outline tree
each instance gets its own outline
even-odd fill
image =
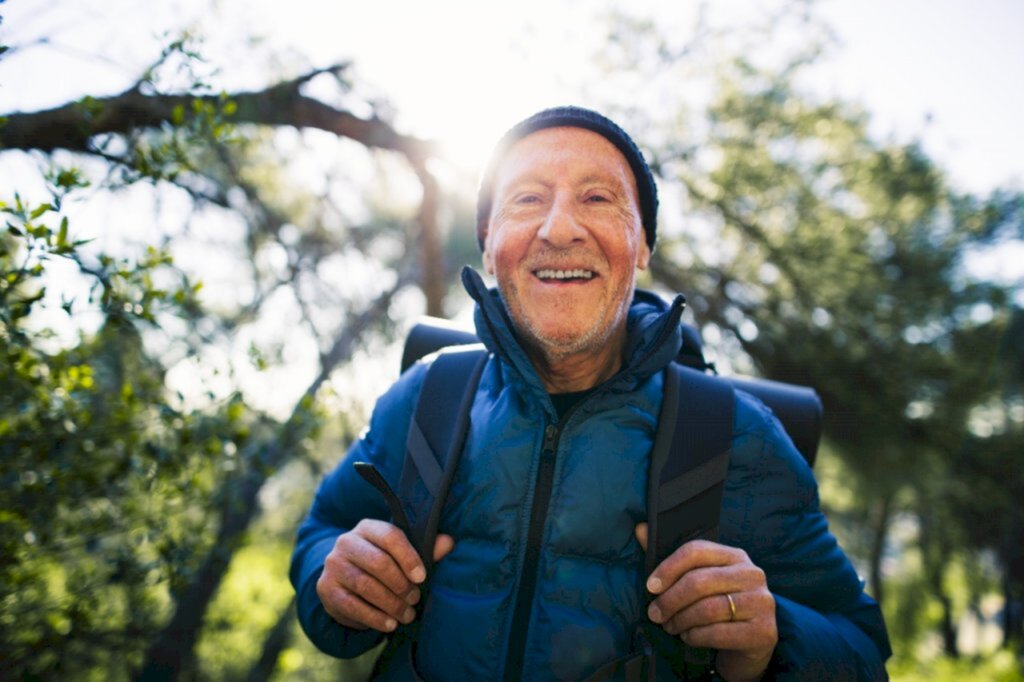
[[[955,605],[947,591],[947,571],[956,556],[974,551],[971,522],[953,502],[973,504],[963,491],[963,444],[973,442],[971,416],[988,405],[1005,414],[1016,399],[994,387],[990,374],[1013,318],[1020,312],[1013,300],[1020,290],[975,276],[964,265],[969,254],[1021,236],[1024,202],[1019,194],[1000,191],[985,199],[956,191],[918,144],[881,143],[867,134],[867,116],[842,102],[819,101],[799,91],[800,72],[815,60],[817,45],[780,65],[762,66],[744,57],[717,64],[708,80],[712,94],[705,109],[681,100],[646,114],[650,150],[663,185],[678,190],[689,230],[662,216],[663,236],[652,265],[654,282],[687,294],[695,317],[718,347],[720,363],[750,367],[770,378],[814,386],[824,401],[826,447],[840,456],[863,539],[873,594],[884,597],[883,557],[890,551],[889,528],[896,517],[914,518],[927,586],[943,611],[940,627],[948,654],[956,656]],[[620,42],[650,79],[693,80],[700,46],[692,41],[682,48],[648,28]],[[978,489],[1006,484],[1010,462],[1004,459],[969,479]],[[777,19],[801,25],[810,20],[799,11]],[[1015,575],[1011,559],[1002,558],[1003,576]]]
[[[7,114],[0,135],[5,155],[24,149],[43,153],[52,179],[49,200],[33,204],[16,194],[3,207],[10,219],[3,244],[2,349],[14,373],[4,378],[2,411],[4,506],[0,537],[4,550],[1,634],[10,675],[76,676],[92,669],[147,679],[170,679],[195,674],[196,646],[211,603],[261,508],[260,493],[286,463],[304,459],[322,422],[317,405],[318,390],[360,345],[390,333],[389,307],[419,276],[430,311],[438,313],[441,300],[436,184],[426,168],[430,145],[398,133],[376,114],[365,119],[302,94],[302,87],[315,77],[333,78],[341,92],[348,88],[344,66],[316,70],[256,92],[212,93],[197,76],[184,91],[162,92],[161,67],[174,57],[193,67],[201,63],[187,41],[177,41],[137,83],[112,98],[88,98],[41,112]],[[315,372],[283,420],[254,409],[233,376],[234,390],[197,401],[170,388],[167,371],[194,360],[201,367],[212,348],[237,353],[236,338],[272,318],[292,317],[316,353]],[[286,182],[268,130],[287,126],[315,130],[350,141],[343,158],[349,163],[376,166],[382,179],[388,167],[365,150],[381,149],[404,158],[421,188],[418,210],[407,217],[370,207],[360,222],[348,217],[330,188],[320,198]],[[155,197],[186,196],[192,206],[183,226],[137,258],[108,254],[73,236],[77,226],[66,214],[74,201],[147,186]],[[232,280],[249,294],[219,305],[202,302],[199,285],[172,256],[199,242],[193,223],[213,217],[222,226],[241,226],[229,248]],[[104,323],[69,343],[55,342],[55,329],[40,320],[59,308],[73,329],[76,316],[99,313]],[[341,292],[330,277],[341,253],[374,279]],[[91,295],[55,283],[58,259],[67,262],[91,283]],[[251,677],[272,669],[285,634],[274,628]],[[255,368],[272,372],[273,354],[253,340],[247,352]],[[404,242],[417,237],[427,259],[417,268],[405,258]],[[60,287],[68,297],[55,307],[52,292]]]

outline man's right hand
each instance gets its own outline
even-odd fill
[[[354,529],[339,536],[332,551],[325,560],[324,569],[316,585],[317,593],[328,614],[341,625],[358,629],[372,628],[385,633],[394,631],[399,622],[409,624],[415,617],[414,607],[420,599],[419,585],[426,577],[422,561],[402,531],[392,524],[383,521],[364,519]],[[434,549],[434,562],[438,561],[450,552],[454,545],[453,537],[438,533]]]

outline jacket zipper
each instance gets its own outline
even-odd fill
[[[539,562],[542,546],[542,535],[546,520],[552,489],[558,443],[565,425],[580,406],[593,398],[595,394],[591,394],[575,405],[555,424],[548,424],[545,428],[540,463],[538,469],[531,508],[522,578],[518,589],[511,627],[505,667],[504,679],[509,682],[520,679],[523,669],[530,617],[538,578]],[[663,342],[671,328],[677,325],[685,303],[677,298],[672,305],[669,319],[644,357],[649,357]]]
[[[552,490],[557,448],[563,425],[576,407],[575,405],[558,424],[550,424],[545,427],[543,444],[531,509],[522,579],[517,592],[517,598],[511,626],[504,679],[509,682],[520,679],[522,674],[529,623],[536,584],[543,532]]]

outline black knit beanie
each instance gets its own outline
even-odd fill
[[[657,190],[652,173],[641,152],[627,133],[615,123],[600,113],[576,106],[563,106],[543,110],[518,123],[505,133],[496,146],[480,185],[477,203],[477,233],[480,250],[484,249],[484,238],[492,206],[495,174],[498,164],[513,143],[533,133],[544,129],[558,127],[575,127],[585,129],[599,134],[611,142],[625,157],[636,180],[642,222],[648,246],[653,251],[656,239],[656,223],[658,203]]]

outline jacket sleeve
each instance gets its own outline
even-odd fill
[[[812,471],[768,408],[751,396],[738,391],[733,452],[723,505],[723,528],[734,528],[737,536],[723,540],[743,548],[767,576],[768,585],[775,598],[779,640],[767,677],[785,680],[875,680],[887,678],[884,662],[892,653],[880,608],[864,591],[864,584],[829,530],[827,521],[820,509],[817,486]]]
[[[368,429],[350,448],[344,459],[320,484],[309,513],[299,528],[290,568],[290,579],[296,592],[298,617],[303,630],[314,644],[325,653],[341,658],[351,658],[362,654],[383,640],[384,634],[371,629],[358,630],[341,626],[327,614],[316,591],[316,584],[323,570],[324,562],[339,536],[367,518],[389,520],[389,511],[382,495],[358,475],[353,466],[354,461],[372,462],[390,484],[397,485],[403,463],[406,435],[424,373],[424,365],[417,364],[403,375],[376,403]]]

